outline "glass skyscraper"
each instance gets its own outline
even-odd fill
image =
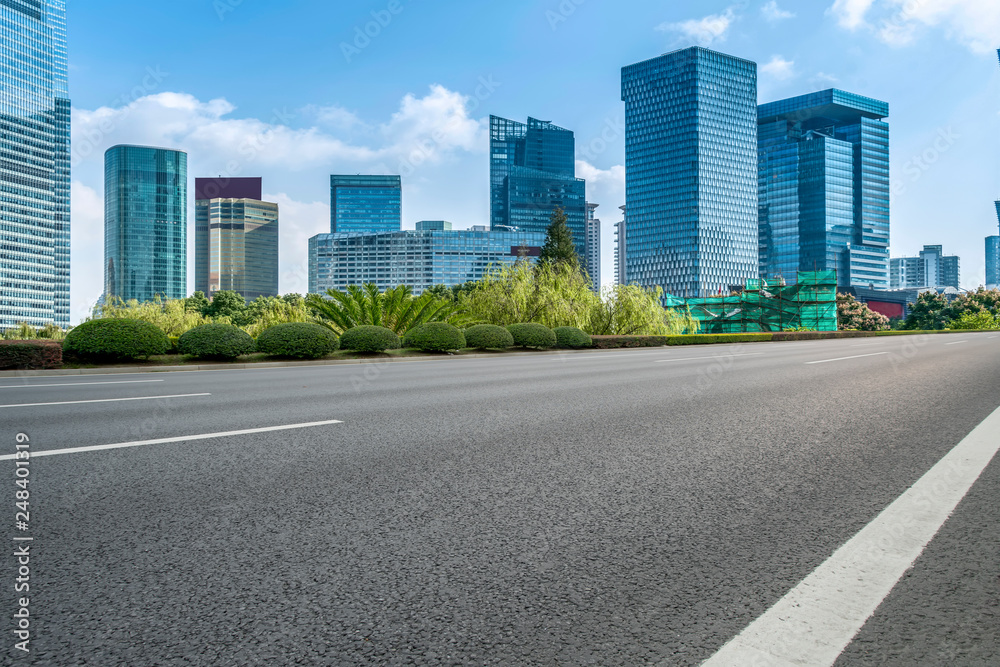
[[[600,205],[588,202],[586,213],[586,247],[585,266],[591,281],[592,290],[600,294],[601,288],[601,221],[596,216],[596,210]]]
[[[572,232],[581,264],[586,259],[586,202],[585,181],[575,178],[575,133],[548,122],[529,118],[527,124],[498,117],[490,116],[491,147],[490,174],[491,198],[491,228],[512,227],[522,231],[546,233],[554,210],[561,207],[567,216],[567,225]]]
[[[67,78],[66,0],[1,0],[0,5],[0,203],[0,329],[16,326],[21,321],[38,326],[49,323],[68,328],[70,321],[70,111]]]
[[[115,296],[125,300],[151,301],[158,295],[170,299],[187,297],[187,154],[181,151],[141,146],[119,145],[108,149],[105,154],[105,298]]]
[[[342,175],[331,175],[331,233],[344,233],[349,234],[391,232],[401,230],[401,177],[397,175],[360,175],[356,176]]]
[[[986,237],[985,253],[986,257],[986,287],[989,289],[1000,287],[1000,236],[995,236]]]
[[[889,289],[889,127],[883,119],[889,114],[887,103],[835,89],[831,89],[759,106],[758,114],[759,130],[759,208],[761,277],[795,282],[797,271],[838,270],[838,284]]]
[[[622,68],[622,99],[625,103],[626,198],[628,233],[625,267],[628,282],[648,287],[661,286],[668,293],[683,297],[710,296],[758,277],[757,180],[757,63],[694,46]]]
[[[262,179],[258,177],[246,178],[195,178],[195,288],[210,296],[221,290],[233,290],[251,301],[261,296],[278,296],[278,264],[279,234],[278,207],[276,203],[262,201]]]

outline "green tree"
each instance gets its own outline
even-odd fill
[[[285,297],[265,296],[259,297],[247,305],[245,309],[234,319],[233,323],[243,328],[246,332],[255,337],[271,326],[278,324],[310,322],[314,321],[310,310],[301,296],[297,299],[289,299]]]
[[[368,283],[362,287],[349,285],[346,292],[328,289],[325,296],[310,294],[306,300],[309,308],[320,322],[339,334],[358,326],[369,325],[388,328],[397,334],[403,334],[418,325],[428,322],[446,322],[459,327],[470,322],[462,305],[447,299],[439,299],[429,292],[414,298],[410,286],[397,286],[382,293],[375,284]]]
[[[542,248],[539,259],[539,264],[554,264],[565,263],[576,267],[580,267],[580,260],[577,254],[572,230],[567,226],[567,216],[563,208],[556,208],[551,215],[545,243]]]
[[[697,321],[688,314],[662,307],[662,288],[643,289],[639,284],[610,286],[604,289],[600,301],[592,308],[587,332],[593,335],[672,335],[686,333],[696,333],[699,326]]]
[[[194,312],[204,315],[208,313],[210,306],[210,302],[206,295],[200,290],[195,292],[185,300],[185,309],[189,312]]]
[[[451,288],[442,284],[436,285],[424,290],[424,293],[428,293],[439,299],[455,300],[455,294]]]
[[[234,324],[240,325],[238,320],[242,320],[242,316],[247,306],[245,298],[237,292],[229,290],[221,290],[214,293],[209,308],[204,314],[213,318],[224,317],[228,317],[232,319]]]
[[[902,330],[940,330],[946,328],[951,319],[948,313],[949,305],[946,298],[942,295],[930,291],[919,294],[916,302],[911,307],[910,312],[903,323]]]
[[[177,337],[192,328],[209,322],[201,313],[190,311],[186,307],[187,299],[163,300],[157,295],[154,300],[141,303],[134,299],[126,302],[117,297],[110,297],[105,304],[96,309],[96,318],[135,319],[151,323],[163,330],[168,336]]]
[[[1000,289],[987,290],[981,286],[975,291],[962,294],[950,302],[944,313],[950,320],[956,320],[967,314],[987,313],[992,316],[1000,315]]]
[[[849,294],[837,294],[837,306],[838,330],[881,331],[890,329],[889,320],[886,316],[869,309],[867,305],[856,300],[854,296]]]
[[[993,315],[987,311],[984,310],[976,312],[966,312],[957,319],[952,321],[949,328],[956,330],[1000,330],[1000,315]]]

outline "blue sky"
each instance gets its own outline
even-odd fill
[[[70,84],[73,107],[73,320],[83,318],[101,293],[103,244],[103,151],[118,143],[159,145],[188,151],[190,177],[222,175],[263,176],[266,197],[281,204],[281,291],[306,291],[306,239],[329,226],[328,176],[332,173],[402,173],[404,186],[404,229],[423,219],[448,219],[460,228],[488,222],[488,115],[550,120],[577,133],[578,170],[604,224],[603,281],[613,280],[613,227],[625,198],[620,67],[695,43],[758,62],[761,103],[835,86],[889,102],[892,162],[892,255],[914,255],[923,244],[944,244],[946,252],[961,255],[964,287],[977,286],[984,278],[984,237],[998,232],[992,201],[1000,195],[1000,70],[995,49],[1000,45],[1000,4],[994,0],[864,0],[700,2],[577,0],[501,1],[329,0],[177,0],[155,3],[89,0],[69,3]]]

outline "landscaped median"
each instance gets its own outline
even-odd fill
[[[849,338],[933,334],[951,334],[976,333],[976,330],[932,330],[928,331],[871,331],[802,332],[735,333],[731,334],[702,334],[663,336],[592,336],[594,349],[611,349],[695,345],[726,344],[756,342],[775,342]]]

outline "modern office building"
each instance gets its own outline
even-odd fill
[[[986,285],[987,289],[992,289],[1000,287],[1000,236],[991,236],[986,238],[985,256],[986,260]]]
[[[709,296],[758,277],[757,180],[757,74],[756,63],[695,46],[622,68],[622,99],[625,103],[625,157],[628,236],[625,271],[629,282],[646,287],[662,286],[666,292],[681,297]]]
[[[153,300],[157,296],[170,299],[187,297],[187,154],[181,151],[143,146],[117,145],[105,152],[105,298],[118,297],[126,301],[135,299],[141,302]]]
[[[25,322],[38,327],[50,322],[64,328],[70,325],[70,105],[67,80],[66,0],[5,0],[0,3],[0,248],[0,330]]]
[[[354,234],[392,232],[401,230],[401,213],[402,209],[401,178],[397,175],[331,175],[331,233]]]
[[[614,264],[615,270],[615,283],[618,285],[624,285],[628,284],[625,270],[627,253],[626,244],[626,229],[625,218],[626,206],[621,206],[622,216],[622,220],[615,224],[615,245],[616,243]]]
[[[279,217],[277,203],[262,201],[262,179],[258,177],[246,178],[195,178],[195,252],[194,289],[202,291],[210,297],[219,290],[230,290],[239,293],[249,301],[261,296],[278,296]]]
[[[560,207],[567,215],[567,225],[573,234],[577,252],[583,260],[586,253],[586,202],[585,181],[575,178],[575,141],[573,132],[544,121],[528,118],[527,124],[492,116],[490,120],[491,159],[490,164],[491,207],[491,225],[494,230],[504,226],[527,232],[547,232],[553,211]]]
[[[601,221],[596,218],[595,212],[599,205],[587,202],[586,207],[586,236],[585,267],[592,284],[592,288],[595,292],[600,293],[601,287]]]
[[[545,234],[540,232],[450,230],[407,230],[390,233],[360,235],[322,234],[309,238],[309,293],[322,293],[331,288],[342,291],[349,285],[375,284],[382,290],[400,285],[409,285],[417,295],[433,285],[456,285],[481,279],[490,266],[517,261],[519,257],[536,258],[545,242]]]
[[[452,223],[447,221],[418,221],[415,226],[416,230],[421,231],[450,231],[453,227]]]
[[[960,289],[960,260],[958,256],[948,256],[943,254],[943,247],[939,245],[925,245],[917,257],[908,257],[890,258],[890,289],[941,288],[949,288]]]
[[[889,127],[883,119],[889,114],[887,103],[833,89],[762,105],[758,109],[759,179],[759,252],[761,277],[794,282],[797,271],[838,270],[838,284],[889,289]]]

